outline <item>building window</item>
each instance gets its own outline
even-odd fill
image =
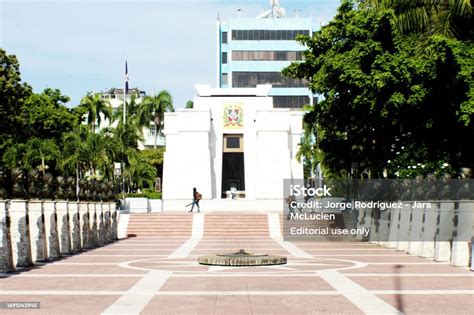
[[[226,153],[234,153],[243,152],[244,149],[243,136],[242,134],[224,134],[223,137],[224,142],[223,147],[223,152]]]
[[[238,137],[227,137],[226,146],[227,149],[236,149],[240,148],[240,138]]]
[[[227,32],[222,32],[222,42],[223,44],[227,44]]]
[[[307,87],[307,81],[303,79],[294,79],[282,76],[281,72],[233,72],[232,81],[232,87],[256,87],[257,84],[270,84],[274,87]]]
[[[232,60],[235,61],[276,61],[274,60],[281,61],[290,61],[303,60],[303,55],[301,51],[232,51]]]
[[[222,64],[227,64],[227,52],[222,52]]]
[[[298,95],[300,96],[273,96],[273,107],[276,108],[301,108],[306,105],[310,105],[310,99],[308,96],[304,96]]]
[[[221,82],[221,84],[226,85],[228,84],[228,74],[226,73],[222,73]]]
[[[232,40],[294,40],[297,35],[309,35],[311,31],[307,30],[232,30]]]

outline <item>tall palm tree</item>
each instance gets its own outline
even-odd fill
[[[59,160],[61,154],[59,148],[53,139],[45,139],[33,138],[26,143],[26,148],[24,157],[25,165],[31,167],[35,167],[39,163],[38,167],[43,174],[44,175],[46,171],[48,162],[52,162],[54,163]]]
[[[139,129],[140,133],[144,133],[143,132],[142,128],[150,123],[145,118],[143,114],[143,108],[142,104],[137,102],[135,95],[132,95],[130,102],[126,102],[126,108],[127,108],[126,112],[127,116],[126,123],[133,122],[134,125]],[[117,110],[113,115],[113,121],[117,121],[119,125],[123,124],[123,106],[120,106]]]
[[[82,178],[82,172],[85,168],[85,165],[88,158],[83,149],[82,143],[86,142],[90,133],[86,126],[80,124],[76,129],[70,132],[64,134],[62,140],[62,155],[61,166],[66,172],[76,174],[76,179]]]
[[[393,9],[396,16],[399,29],[404,33],[418,32],[432,34],[440,34],[448,37],[461,39],[472,35],[473,30],[472,11],[472,0],[407,0],[403,1],[397,0],[370,0],[365,2],[370,8],[381,9]]]
[[[96,132],[95,131],[96,122],[99,126],[102,120],[101,114],[105,118],[110,120],[112,117],[112,109],[111,105],[109,101],[101,97],[101,93],[95,93],[89,92],[84,98],[83,97],[79,106],[85,109],[87,113],[87,122],[92,132]]]
[[[164,113],[168,111],[174,111],[173,103],[173,99],[169,92],[163,89],[158,95],[148,96],[143,100],[142,105],[142,110],[143,118],[149,121],[153,121],[155,126],[155,130],[154,149],[157,145],[157,137],[161,130],[161,125],[164,119]]]

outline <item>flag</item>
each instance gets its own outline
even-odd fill
[[[127,94],[129,89],[129,84],[128,86],[129,81],[128,72],[127,61],[125,61],[125,94]]]

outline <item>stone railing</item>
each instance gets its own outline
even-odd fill
[[[474,202],[467,200],[461,201],[423,201],[414,206],[413,201],[401,202],[402,208],[391,208],[383,210],[368,208],[359,209],[357,220],[357,228],[370,228],[370,235],[368,241],[388,248],[392,248],[412,254],[442,262],[448,262],[452,265],[464,267],[470,266],[474,270],[472,249],[474,238]]]
[[[22,267],[30,267],[37,263],[41,263],[78,253],[85,249],[92,249],[114,241],[117,237],[118,213],[115,202],[98,202],[54,200],[29,200],[14,199],[10,200],[0,200],[0,247],[0,272],[10,272]]]

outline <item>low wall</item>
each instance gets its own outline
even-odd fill
[[[163,203],[161,199],[153,199],[133,197],[134,198],[126,198],[123,209],[127,213],[137,213],[158,212],[163,212]]]
[[[383,210],[369,208],[359,209],[358,227],[369,227],[370,233],[368,241],[388,248],[392,248],[425,258],[429,258],[435,261],[449,262],[452,266],[469,267],[474,270],[473,248],[474,238],[474,201],[424,201],[425,204],[413,204],[413,202],[400,202],[401,208],[390,208]]]
[[[65,255],[70,255],[80,252],[84,249],[90,249],[107,244],[117,239],[118,212],[114,202],[76,202],[61,200],[12,200],[0,200],[0,272],[11,272],[23,267],[29,267],[38,262],[45,262],[60,258]]]

